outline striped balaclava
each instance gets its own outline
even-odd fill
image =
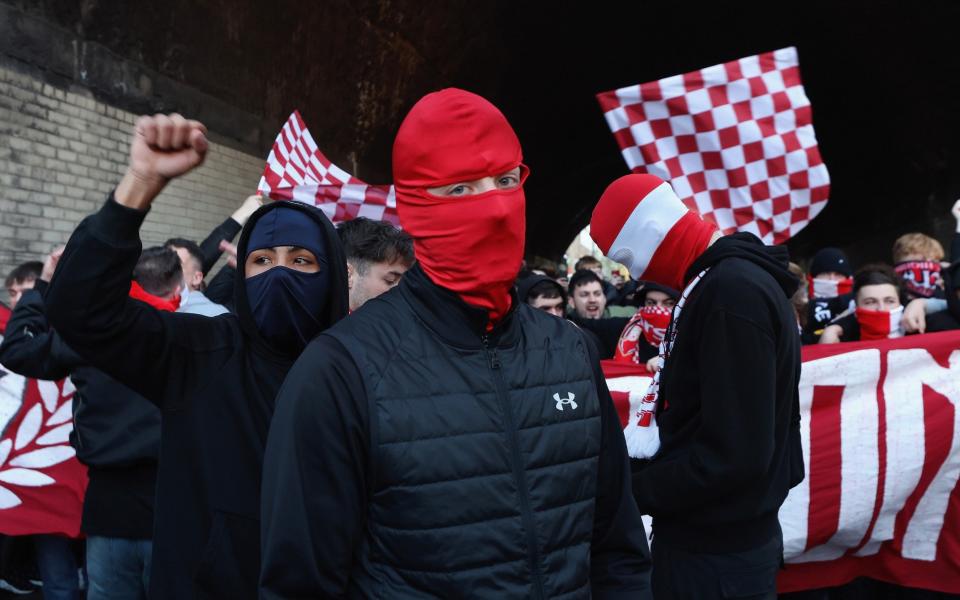
[[[717,229],[714,224],[704,221],[699,214],[687,208],[667,183],[655,176],[647,174],[630,174],[615,180],[604,192],[593,211],[590,225],[592,238],[608,257],[626,266],[634,279],[650,281],[679,290],[684,288],[686,272],[695,260],[705,251]]]

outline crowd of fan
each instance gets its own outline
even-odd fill
[[[58,247],[42,261],[29,261],[14,268],[5,279],[9,308],[13,311],[0,346],[0,365],[23,376],[53,380],[72,375],[80,397],[97,398],[99,402],[76,404],[72,442],[78,457],[88,468],[89,483],[84,501],[81,527],[86,537],[85,543],[55,535],[0,537],[0,594],[29,594],[41,587],[45,598],[78,598],[88,579],[91,585],[114,581],[115,587],[97,590],[97,597],[139,597],[136,590],[125,590],[111,572],[131,566],[97,558],[117,555],[103,546],[124,543],[123,553],[140,558],[140,565],[150,565],[150,543],[153,533],[153,494],[156,486],[160,417],[158,408],[110,377],[88,365],[52,332],[45,314],[43,295],[56,269],[64,247]],[[162,245],[143,249],[133,273],[131,296],[159,309],[214,317],[234,310],[237,248],[232,243],[250,216],[263,204],[263,198],[250,195],[236,211],[199,243],[183,238],[171,238]],[[396,285],[415,260],[411,237],[389,223],[360,217],[340,224],[337,231],[345,255],[350,312]],[[225,253],[226,265],[207,283],[205,278]],[[137,431],[138,447],[131,450],[129,431]],[[40,332],[50,332],[49,336],[35,335]]]
[[[792,299],[803,345],[880,339],[960,329],[960,203],[959,199],[951,210],[958,223],[948,256],[936,238],[917,232],[904,234],[895,240],[889,262],[871,262],[856,269],[841,249],[830,247],[821,249],[810,259],[806,268],[791,262],[791,270],[801,282]],[[519,297],[533,307],[570,319],[586,331],[602,358],[631,361],[655,371],[659,368],[658,348],[682,291],[647,282],[625,280],[617,270],[605,279],[601,261],[588,254],[575,263],[573,275],[568,278],[565,270],[548,267],[526,269],[520,273],[517,284]]]
[[[804,344],[867,340],[960,328],[960,201],[952,208],[958,224],[949,259],[940,243],[923,233],[909,233],[895,240],[890,263],[872,263],[855,268],[840,249],[826,247],[814,255],[805,269],[793,263],[791,269],[801,282],[792,300]],[[599,259],[587,255],[577,261],[570,277],[564,269],[524,268],[517,280],[517,297],[533,307],[574,322],[584,330],[601,358],[636,362],[655,372],[659,367],[659,346],[682,291],[652,283],[627,280],[616,270],[606,279]],[[231,244],[249,217],[262,203],[261,197],[253,196],[199,244],[183,238],[171,238],[161,246],[144,249],[134,273],[132,296],[160,309],[213,316],[232,311],[237,248]],[[337,230],[346,255],[350,312],[396,285],[415,259],[410,236],[386,223],[360,218],[340,224]],[[37,364],[22,347],[33,340],[19,339],[17,332],[49,328],[44,319],[42,293],[57,267],[61,247],[41,261],[26,262],[11,271],[5,280],[11,310],[20,307],[11,320],[0,356],[5,367],[28,376],[49,379],[60,378],[87,367],[76,355],[50,356],[55,366]],[[152,512],[136,515],[112,509],[116,491],[108,472],[97,466],[97,444],[80,445],[86,428],[98,428],[97,415],[88,413],[79,418],[72,439],[80,459],[89,465],[90,485],[85,499],[83,528],[89,549],[101,537],[151,538]],[[25,546],[35,554],[48,591],[65,580],[74,588],[83,548],[55,536],[36,536],[31,540],[6,538],[0,551],[0,589],[29,592],[30,569],[22,559]],[[139,465],[145,476],[123,481],[128,488],[140,480],[142,489],[126,489],[125,494],[151,496],[156,476],[156,447],[146,448]],[[118,384],[102,373],[83,377],[88,387],[107,389]],[[228,264],[207,284],[205,279],[225,252]],[[128,398],[121,398],[104,409],[103,420],[110,420],[117,405],[130,403]],[[144,427],[160,428],[157,415],[143,414]],[[99,431],[90,435],[109,447],[110,440]],[[88,560],[85,569],[112,568]]]

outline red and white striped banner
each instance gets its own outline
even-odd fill
[[[74,388],[69,378],[59,382],[30,379],[11,372],[0,365],[0,534],[13,536],[50,533],[79,537],[83,502],[88,480],[86,467],[78,461],[68,439],[73,427],[72,399]],[[4,330],[10,311],[8,307],[0,305],[0,331]]]
[[[839,585],[862,575],[906,586],[960,594],[960,410],[960,332],[947,332],[888,340],[804,347],[800,388],[801,434],[807,478],[789,494],[780,512],[787,566],[778,580],[779,591],[786,592]],[[623,423],[642,397],[651,378],[642,367],[605,361],[604,371]]]
[[[318,206],[335,223],[361,217],[387,221],[399,225],[395,194],[393,186],[367,184],[332,163],[319,149],[298,111],[294,111],[290,116],[278,135],[268,157],[264,173],[258,186],[258,192],[277,200],[294,200]]]

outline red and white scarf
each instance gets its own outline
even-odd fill
[[[614,357],[614,360],[639,363],[637,348],[641,335],[651,346],[659,346],[669,325],[672,313],[669,309],[659,306],[644,306],[637,311],[625,327],[620,336]]]
[[[660,446],[659,433],[656,421],[656,410],[659,397],[659,387],[665,361],[671,354],[679,329],[681,313],[689,295],[710,269],[704,269],[685,288],[673,310],[671,321],[659,346],[659,361],[660,369],[655,373],[638,410],[632,415],[624,431],[628,453],[632,458],[645,459],[653,458]]]
[[[856,318],[860,327],[860,340],[875,340],[901,337],[904,335],[901,324],[904,309],[902,306],[892,311],[880,311],[857,308],[855,312]]]
[[[901,277],[907,290],[913,295],[925,298],[932,298],[938,290],[942,289],[941,265],[934,261],[908,261],[899,263],[895,267],[896,273]]]
[[[809,293],[811,298],[831,298],[850,293],[853,285],[853,277],[848,277],[840,280],[822,279],[816,279],[808,276],[809,286]]]

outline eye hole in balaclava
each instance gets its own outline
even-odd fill
[[[255,223],[248,240],[244,262],[254,251],[266,248],[297,247],[310,251],[316,259],[319,268],[318,272],[310,273],[279,265],[245,279],[248,301],[252,317],[260,333],[272,348],[286,354],[298,354],[324,327],[324,316],[330,294],[331,276],[326,248],[326,231],[322,225],[303,212],[292,207],[280,205],[264,215]]]

